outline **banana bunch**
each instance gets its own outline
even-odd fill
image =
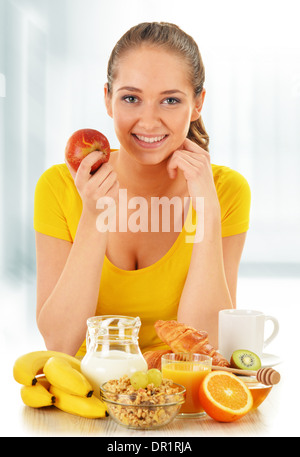
[[[80,371],[80,361],[74,357],[64,353],[53,351],[36,351],[22,355],[16,360],[13,369],[13,375],[15,380],[22,385],[21,390],[21,397],[25,405],[36,408],[54,405],[59,409],[72,414],[90,418],[99,418],[107,416],[105,404],[93,394],[92,386],[88,380]]]

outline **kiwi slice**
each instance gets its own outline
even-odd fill
[[[232,356],[230,361],[231,367],[241,369],[250,370],[254,370],[254,371],[258,370],[261,366],[261,361],[258,355],[257,355],[251,351],[247,350],[243,350],[241,349],[233,352]]]

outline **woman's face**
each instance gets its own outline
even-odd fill
[[[113,82],[112,94],[107,92],[107,85],[105,89],[105,97],[108,114],[114,119],[115,131],[120,143],[120,147],[124,149],[142,164],[156,164],[168,158],[170,154],[181,146],[189,131],[190,122],[195,120],[199,117],[205,93],[204,89],[199,97],[195,99],[192,87],[188,79],[188,71],[186,62],[174,53],[153,47],[143,46],[128,52],[119,60],[116,73],[116,77]]]

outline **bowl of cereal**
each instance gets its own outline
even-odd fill
[[[116,422],[121,425],[131,429],[155,429],[164,426],[173,420],[184,402],[186,390],[184,386],[175,383],[171,380],[163,378],[159,387],[152,383],[143,388],[136,388],[132,385],[129,376],[125,375],[118,380],[111,380],[103,384],[100,389],[101,397],[105,403],[110,417]]]

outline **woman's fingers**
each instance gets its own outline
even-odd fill
[[[107,197],[112,197],[116,203],[118,199],[118,192],[119,186],[117,178],[117,175],[109,162],[103,163],[95,173],[91,174],[91,170],[94,164],[98,162],[102,154],[100,151],[94,151],[83,159],[76,173],[74,181],[83,203],[83,207],[90,212],[97,216],[99,210],[97,207],[97,202],[100,198]]]
[[[179,169],[181,170],[186,180],[189,194],[193,199],[193,205],[196,210],[196,197],[205,197],[209,203],[209,201],[213,203],[218,201],[211,166],[209,153],[190,140],[186,139],[179,150],[174,151],[168,162],[167,167],[168,172],[171,179],[176,178]]]
[[[199,146],[199,145],[187,138],[186,138],[183,143],[181,147],[178,149],[193,152],[199,155],[200,154],[201,154],[207,158],[211,157],[210,156],[208,152]]]
[[[170,178],[172,179],[176,178],[177,174],[177,168],[181,169],[185,174],[186,180],[187,178],[186,173],[190,172],[193,176],[202,170],[206,158],[201,155],[196,153],[183,150],[176,150],[173,154],[169,160],[167,167],[169,174]]]
[[[94,194],[94,198],[97,200],[102,197],[105,196],[109,196],[115,199],[117,199],[117,195],[115,191],[119,189],[119,184],[117,179],[117,175],[112,169],[97,188],[95,189]]]
[[[103,153],[100,151],[94,151],[90,153],[82,160],[82,161],[79,166],[76,174],[75,181],[76,186],[79,188],[86,182],[97,174],[97,173],[102,167],[101,165],[100,169],[93,175],[91,175],[91,169],[94,164],[102,157]]]
[[[186,138],[180,148],[173,153],[169,160],[167,167],[169,175],[171,179],[175,179],[177,175],[177,168],[182,168],[182,170],[186,169],[186,166],[191,165],[202,168],[203,164],[206,163],[210,165],[210,156],[208,152],[192,141]]]

